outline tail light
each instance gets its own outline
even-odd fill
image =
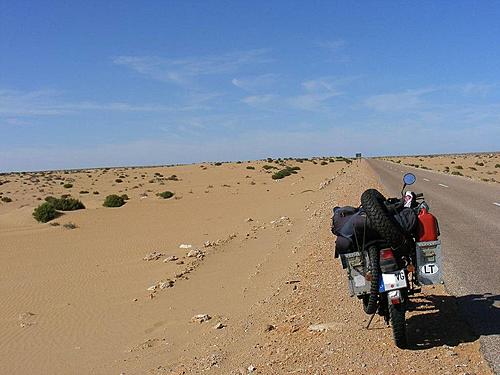
[[[391,248],[387,248],[385,249],[381,249],[380,251],[380,255],[379,259],[380,263],[380,268],[383,273],[392,272],[396,271],[398,268],[395,256]]]
[[[393,290],[395,291],[390,291],[388,294],[389,300],[392,305],[400,304],[401,302],[401,294],[399,290]]]

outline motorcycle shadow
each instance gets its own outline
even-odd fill
[[[455,346],[461,343],[476,341],[482,335],[495,335],[500,334],[500,310],[497,306],[500,296],[488,294],[476,294],[457,297],[445,295],[434,295],[416,296],[410,299],[408,308],[407,321],[408,350],[421,350],[444,345]]]

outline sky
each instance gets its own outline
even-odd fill
[[[183,1],[44,1],[0,0],[0,171],[44,170],[129,165],[159,165],[208,161],[247,160],[269,157],[353,156],[357,151],[369,156],[384,155],[500,151],[500,2],[488,1]]]

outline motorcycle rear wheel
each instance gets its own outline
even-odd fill
[[[392,325],[393,336],[396,346],[401,349],[406,349],[407,347],[406,325],[405,318],[406,307],[404,303],[397,304],[393,305],[389,299],[388,304],[390,319],[391,327]]]
[[[370,270],[372,277],[370,285],[370,295],[364,295],[362,299],[363,303],[363,308],[365,312],[370,315],[374,314],[378,310],[379,282],[379,276],[380,272],[379,263],[379,252],[377,247],[371,246],[368,250],[369,259],[370,265]]]

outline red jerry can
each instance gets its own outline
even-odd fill
[[[436,218],[424,208],[422,208],[418,216],[418,242],[433,241],[437,241],[439,234],[438,224]]]

